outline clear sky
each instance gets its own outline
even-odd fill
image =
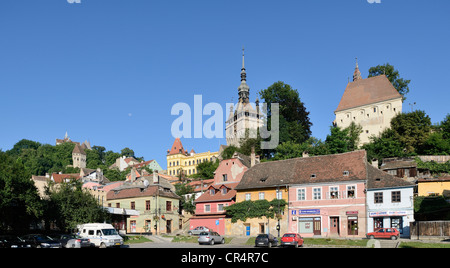
[[[225,107],[226,102],[237,101],[237,89],[240,83],[241,49],[245,45],[245,62],[251,102],[255,100],[259,91],[278,81],[283,81],[299,91],[300,97],[310,114],[313,136],[324,140],[335,117],[334,112],[354,70],[356,56],[363,78],[367,77],[370,67],[388,62],[399,70],[401,77],[411,80],[409,93],[403,105],[404,112],[414,109],[424,110],[434,123],[441,122],[449,112],[450,42],[450,0],[386,0],[371,4],[366,0],[161,0],[85,0],[71,4],[72,0],[0,0],[0,149],[6,151],[22,138],[53,144],[67,132],[73,141],[89,140],[92,145],[98,145],[117,152],[128,146],[147,160],[155,159],[166,169],[166,152],[172,146],[171,124],[178,116],[171,115],[171,107],[178,102],[185,102],[193,107],[194,94],[202,94],[203,103],[216,102]],[[225,139],[196,139],[182,139],[185,149],[198,152],[219,150],[219,144],[226,144]],[[204,115],[203,122],[210,117]]]

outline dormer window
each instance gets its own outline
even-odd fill
[[[222,188],[222,194],[224,194],[224,196],[227,192],[227,188],[223,187],[225,188]]]
[[[344,171],[343,174],[343,176],[349,176],[349,171]]]
[[[316,174],[312,174],[311,173],[310,178],[316,178]]]
[[[263,178],[262,179],[261,177],[260,182],[265,182],[267,179],[267,177]]]
[[[215,190],[214,189],[210,189],[210,194],[212,197],[215,193]]]

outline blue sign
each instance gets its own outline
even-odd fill
[[[299,215],[303,215],[316,214],[320,214],[320,209],[308,209],[306,210],[299,210]]]
[[[296,212],[296,210],[292,210],[291,214],[292,212],[292,215],[296,215],[297,210]]]
[[[219,220],[216,220],[215,223],[215,225],[219,225]]]

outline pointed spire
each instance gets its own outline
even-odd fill
[[[241,76],[241,81],[246,81],[246,76],[244,60],[244,50],[245,50],[243,46],[242,51],[242,61]]]
[[[246,71],[244,63],[244,46],[242,49],[242,66],[240,76],[241,74],[241,83],[239,87],[238,86],[239,104],[240,102],[244,103],[248,103],[249,101],[249,87],[246,82]]]
[[[356,65],[355,70],[353,76],[353,81],[362,80],[361,72],[360,72],[358,64],[358,60],[356,57]]]

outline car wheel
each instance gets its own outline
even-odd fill
[[[222,238],[221,243],[222,244],[226,243],[225,242],[224,238]]]
[[[397,236],[391,236],[391,240],[396,240],[397,238]]]
[[[374,236],[372,235],[368,237],[370,238],[368,239],[374,239]]]
[[[211,238],[210,245],[214,245],[215,242],[213,238],[212,240]]]
[[[189,230],[188,235],[192,235],[192,231],[191,233]]]
[[[106,248],[106,244],[105,243],[101,243],[100,246],[100,248]]]
[[[297,248],[299,247],[297,242],[296,244],[295,242],[294,247]]]
[[[270,248],[272,247],[272,243],[270,241],[268,244],[269,249]]]

